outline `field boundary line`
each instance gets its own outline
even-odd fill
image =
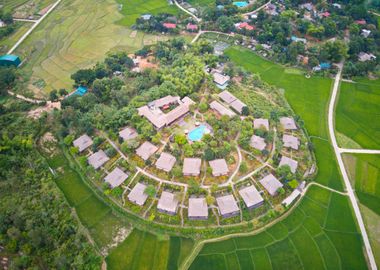
[[[310,237],[314,243],[316,247],[316,248],[318,251],[322,260],[324,267],[325,270],[328,270],[325,260],[325,259],[322,253],[320,248],[315,239],[311,234],[307,228],[303,225],[302,226],[303,228]],[[323,232],[323,229],[322,230]]]

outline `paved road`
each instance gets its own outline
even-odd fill
[[[361,214],[355,195],[353,190],[346,170],[343,161],[340,150],[338,146],[337,141],[335,136],[334,123],[334,110],[335,106],[341,78],[343,63],[339,64],[339,71],[336,76],[331,97],[329,105],[328,116],[328,124],[330,137],[338,163],[339,167],[341,171],[348,195],[352,204],[353,208],[359,227],[362,236],[368,259],[370,266],[371,270],[377,270],[377,267],[369,240]]]
[[[41,22],[55,9],[62,0],[57,0],[53,5],[41,18],[37,20],[31,28],[19,39],[16,43],[8,52],[8,54],[12,54],[22,42],[26,39]]]
[[[14,21],[28,22],[33,23],[35,23],[39,20],[27,19],[13,18]]]
[[[380,150],[368,149],[352,149],[340,148],[337,150],[341,153],[350,153],[367,154],[380,154]]]

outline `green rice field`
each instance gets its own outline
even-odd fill
[[[124,18],[120,19],[118,23],[125,26],[131,26],[135,23],[137,18],[138,18],[143,14],[151,14],[155,15],[161,13],[166,13],[174,15],[178,14],[180,11],[174,4],[169,6],[168,0],[149,0],[145,1],[137,0],[116,0],[122,7],[120,11],[124,16]]]
[[[336,127],[337,131],[342,133],[356,142],[364,148],[380,149],[380,80],[373,81],[363,80],[356,83],[341,82],[340,94],[336,109]]]
[[[131,269],[146,269],[159,270],[163,269],[172,270],[178,269],[183,260],[191,250],[194,244],[192,240],[178,237],[159,237],[155,235],[135,229],[128,237],[125,241],[112,251],[106,259],[108,269],[114,270]]]
[[[348,198],[321,188],[313,186],[308,192],[298,208],[286,218],[263,232],[253,236],[237,237],[219,242],[205,244],[189,269],[196,270],[259,269],[367,269],[367,265],[363,254],[361,237],[356,228],[355,221],[348,203]]]
[[[41,24],[25,41],[15,52],[27,61],[22,70],[29,79],[29,83],[26,88],[37,97],[46,96],[50,90],[64,88],[71,90],[73,82],[70,77],[77,69],[89,67],[102,60],[109,51],[122,50],[133,52],[139,49],[144,45],[148,45],[168,38],[164,36],[156,36],[134,31],[114,23],[123,18],[117,9],[118,4],[112,0],[71,0],[62,2],[56,9],[53,14],[45,19]],[[40,88],[34,84],[43,79],[45,87]]]
[[[224,52],[232,61],[246,69],[248,71],[259,74],[262,79],[269,84],[277,86],[285,91],[285,97],[293,109],[303,120],[306,128],[314,146],[319,172],[315,181],[338,190],[343,190],[341,178],[329,139],[327,128],[327,108],[331,88],[332,80],[327,78],[317,77],[312,77],[308,79],[303,75],[291,68],[291,72],[286,68],[264,59],[258,56],[250,50],[235,46],[231,46]]]
[[[215,0],[189,0],[188,3],[190,3],[192,6],[200,8],[215,6]]]

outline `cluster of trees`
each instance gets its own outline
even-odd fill
[[[69,207],[52,179],[45,161],[36,150],[36,143],[45,125],[43,120],[38,122],[25,117],[23,112],[4,109],[0,116],[0,162],[1,166],[0,177],[1,186],[0,193],[0,246],[5,247],[5,254],[11,254],[10,265],[11,269],[100,269],[101,259],[96,253],[83,234],[79,232],[77,222],[72,215]]]
[[[15,31],[16,27],[14,23],[12,15],[10,12],[6,12],[2,9],[0,9],[0,21],[4,22],[6,26],[4,27],[0,27],[0,40],[5,37],[9,35]]]
[[[17,69],[10,67],[0,67],[0,96],[5,95],[7,94],[7,90],[14,86],[17,77],[16,70]]]

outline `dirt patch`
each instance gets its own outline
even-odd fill
[[[57,141],[57,140],[52,133],[48,132],[47,132],[41,137],[40,142],[40,146],[43,151],[50,156],[54,155],[56,153],[57,147],[56,149]]]
[[[108,245],[101,250],[102,255],[104,256],[108,255],[108,251],[111,249],[116,247],[128,237],[132,230],[130,228],[120,227],[114,236],[112,240],[111,244]]]
[[[34,119],[38,119],[41,115],[42,113],[46,112],[50,112],[56,109],[60,110],[61,108],[61,103],[59,102],[50,102],[49,100],[45,106],[37,108],[37,109],[29,111],[28,113],[28,117],[30,117]]]
[[[135,38],[137,34],[137,31],[132,31],[130,35],[128,36],[131,38]]]

